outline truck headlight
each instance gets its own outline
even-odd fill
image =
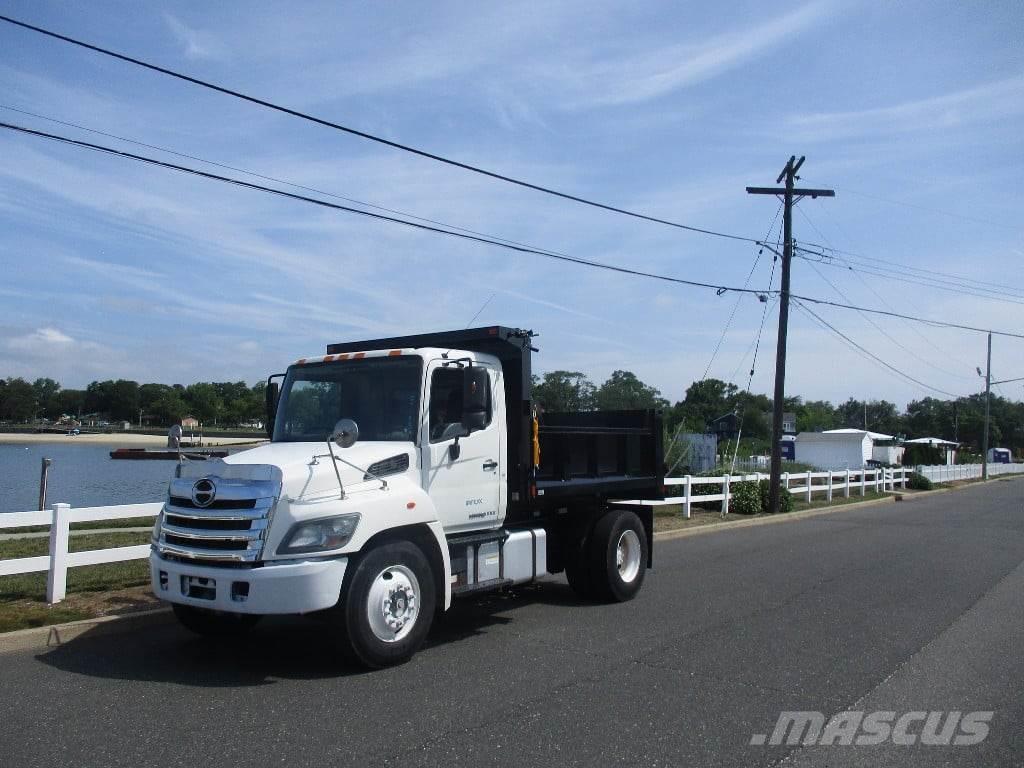
[[[349,542],[361,517],[357,512],[348,514],[298,523],[293,526],[278,549],[277,554],[294,554],[327,551],[341,548]]]

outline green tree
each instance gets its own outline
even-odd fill
[[[34,418],[37,408],[36,392],[31,384],[20,378],[7,378],[2,393],[3,398],[0,404],[0,418],[17,422],[27,422]]]
[[[59,395],[62,385],[50,378],[37,378],[32,385],[38,414],[47,418],[54,419],[61,417]]]
[[[188,408],[184,400],[176,390],[169,388],[157,400],[151,403],[147,412],[153,415],[158,423],[162,425],[168,425],[172,424],[186,415]]]
[[[582,372],[558,370],[546,373],[541,379],[533,376],[533,398],[543,410],[552,412],[571,411],[593,411],[596,388]]]
[[[205,425],[215,425],[223,410],[223,402],[219,395],[215,386],[210,383],[197,383],[186,387],[185,399],[191,411],[192,415]]]
[[[82,414],[85,400],[85,390],[61,389],[57,396],[58,404],[58,409],[61,415],[66,415],[78,417]]]
[[[709,378],[701,381],[693,382],[687,389],[683,401],[676,403],[666,416],[666,423],[673,431],[681,424],[683,431],[703,433],[706,429],[708,422],[733,410],[735,406],[735,398],[739,391],[736,385],[715,378]]]
[[[630,371],[616,370],[596,391],[594,398],[595,407],[599,410],[625,410],[657,408],[662,410],[668,406],[668,401],[663,398],[659,390],[642,382]]]

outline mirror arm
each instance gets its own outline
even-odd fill
[[[346,498],[344,489],[339,470],[337,466],[337,462],[339,459],[334,455],[333,450],[332,442],[329,438],[326,442],[328,447],[329,453],[332,460],[332,466],[334,469],[339,485],[340,499],[343,500]]]

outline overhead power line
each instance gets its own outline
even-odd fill
[[[807,313],[821,325],[835,334],[859,352],[905,379],[926,389],[957,399],[961,396],[928,384],[895,367],[856,342],[801,302],[792,297],[798,307]]]
[[[880,301],[888,310],[897,311],[895,307],[867,280],[857,270],[850,270],[860,283]],[[909,327],[912,332],[929,346],[945,358],[949,358],[949,350],[941,348],[921,330],[917,324],[911,324]],[[800,212],[809,225],[813,228],[829,247],[832,247],[832,243],[829,239],[815,224],[806,211],[800,208]],[[952,372],[931,363],[927,363],[932,367],[956,378],[974,380],[969,376]],[[915,312],[919,309],[905,299],[902,300]],[[830,213],[826,207],[822,206],[821,210],[825,216],[830,217]],[[846,258],[838,254],[834,257],[841,262],[846,262]],[[838,222],[832,221],[841,231],[845,231]],[[969,370],[969,366],[961,360],[956,360],[962,365]],[[848,296],[842,295],[843,300],[850,301]]]
[[[0,121],[0,128],[52,141],[225,183],[327,208],[356,214],[374,219],[523,253],[528,253],[583,266],[695,287],[713,289],[720,294],[730,291],[755,295],[777,296],[780,291],[753,289],[684,279],[571,256],[548,250],[517,245],[512,243],[451,230],[342,205],[193,168],[182,166],[100,145]],[[900,318],[933,326],[983,333],[989,333],[1010,338],[1024,339],[1024,333],[994,330],[848,304],[791,293],[792,298],[812,303]]]
[[[224,169],[294,188],[344,201],[442,227],[530,248],[536,247],[526,243],[430,218],[420,216],[404,211],[342,195],[315,187],[300,184],[269,175],[212,160],[165,147],[144,142],[94,128],[6,105],[0,103],[0,108],[42,120],[139,146]],[[567,255],[557,251],[550,252],[559,255]]]
[[[518,252],[534,254],[553,259],[614,272],[696,287],[712,289],[720,294],[730,291],[763,296],[764,291],[748,288],[696,281],[570,256],[547,250],[517,245],[507,242],[430,225],[333,203],[327,201],[189,167],[175,164],[109,147],[7,123],[0,121],[0,127],[25,134],[168,169],[324,207],[452,237],[490,245]]]
[[[756,243],[757,239],[689,225],[575,195],[450,158],[373,134],[241,92],[93,44],[0,14],[1,21],[110,57],[260,106],[399,150],[501,181],[596,208],[688,231],[733,240]]]
[[[856,264],[845,258],[842,264],[833,262],[834,257],[827,254],[811,252],[816,258],[811,258],[804,249],[803,253],[797,253],[797,257],[812,263],[819,263],[830,267],[851,271],[917,286],[931,288],[955,294],[1012,304],[1024,304],[1024,295],[1019,295],[993,289],[974,289],[970,286],[958,286],[936,279],[919,278],[902,274],[897,270],[881,271]]]

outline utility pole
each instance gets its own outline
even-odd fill
[[[987,342],[987,365],[984,377],[986,381],[984,427],[982,439],[983,479],[988,479],[988,455],[990,420],[990,400],[991,386],[1001,384],[1024,381],[1024,377],[1020,377],[996,381],[992,381],[991,366],[992,342],[992,335],[989,331]],[[976,368],[978,375],[982,375],[980,368]]]
[[[818,197],[835,197],[834,189],[799,189],[795,187],[797,174],[805,159],[803,155],[799,160],[793,155],[777,178],[776,185],[785,180],[785,188],[746,187],[748,194],[773,195],[782,195],[784,206],[784,247],[782,258],[779,322],[774,392],[769,501],[769,513],[778,513],[780,492],[782,423],[784,407],[785,373],[790,293],[790,271],[793,246],[792,233],[792,207],[795,200],[805,196]]]
[[[987,352],[986,383],[985,405],[984,428],[982,441],[983,475],[983,479],[988,480],[988,451],[989,435],[990,413],[990,394],[992,378],[991,373],[992,334],[988,332],[987,341]]]

